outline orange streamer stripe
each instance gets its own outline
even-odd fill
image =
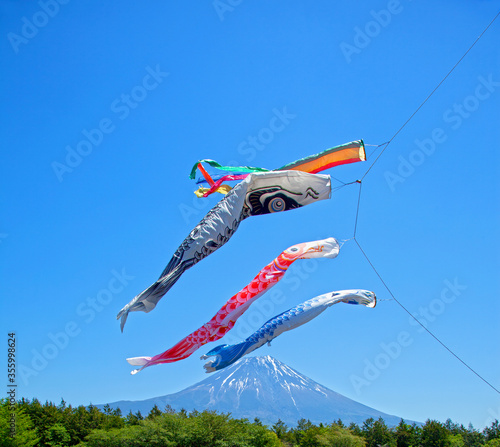
[[[318,159],[312,160],[296,166],[288,168],[290,170],[304,171],[310,173],[316,173],[334,166],[365,160],[364,150],[358,146],[354,147],[350,147],[324,155]]]
[[[321,167],[317,169],[314,169],[310,171],[304,171],[314,174],[333,167],[341,165],[348,164],[360,161],[360,158],[353,158],[351,159],[345,159],[325,165],[321,165]]]

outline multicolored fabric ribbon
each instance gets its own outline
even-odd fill
[[[328,149],[317,154],[312,155],[287,164],[273,171],[277,171],[292,170],[311,173],[316,173],[339,165],[352,163],[366,160],[366,155],[363,140],[358,140]],[[244,166],[223,166],[213,160],[207,159],[197,161],[193,167],[190,174],[190,179],[195,179],[196,175],[197,169],[202,173],[204,179],[210,185],[209,189],[201,187],[194,193],[199,197],[206,197],[215,192],[226,194],[230,187],[227,185],[221,185],[225,181],[243,180],[249,173],[260,172],[269,172],[269,170],[263,168]],[[207,172],[201,163],[206,163],[216,169],[230,172],[216,180]]]

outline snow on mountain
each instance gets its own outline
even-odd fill
[[[167,404],[177,411],[183,408],[189,411],[195,410],[202,411],[206,409],[230,414],[235,418],[247,418],[252,421],[256,416],[267,424],[273,424],[279,419],[293,427],[300,418],[308,419],[315,424],[332,422],[340,418],[346,425],[352,422],[359,424],[371,417],[375,419],[382,417],[389,426],[399,424],[400,417],[389,415],[352,400],[321,385],[270,356],[260,357],[245,357],[234,364],[209,376],[207,379],[176,393],[140,401],[121,401],[108,404],[113,408],[119,407],[125,416],[131,409],[134,413],[139,410],[145,417],[155,404],[163,411]]]

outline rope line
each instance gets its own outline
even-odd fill
[[[353,239],[354,238],[348,238],[350,239],[345,239],[338,241],[339,243],[339,248],[342,248],[345,243]]]
[[[331,176],[330,176],[332,179],[340,183],[345,186],[346,184],[346,183],[335,177]]]
[[[375,146],[375,150],[374,148],[368,156],[367,154],[367,159],[371,159],[371,158],[378,148],[380,147],[388,144],[388,142],[384,142],[384,143],[377,145],[371,145],[365,144],[365,146]]]
[[[368,174],[374,165],[382,155],[392,141],[402,130],[410,121],[424,105],[443,83],[471,50],[499,16],[500,11],[491,21],[481,33],[467,50],[440,82],[438,84],[434,89],[420,105],[390,139],[377,157],[373,162],[365,173],[362,177],[361,180]]]
[[[354,240],[356,236],[357,226],[358,222],[360,205],[361,195],[362,184],[360,180],[359,183],[359,190],[357,206],[355,221],[354,227],[353,238]]]
[[[356,214],[354,226],[353,238],[361,252],[375,273],[394,301],[436,341],[454,357],[473,373],[486,384],[500,395],[500,391],[477,372],[456,354],[443,342],[411,313],[394,295],[365,252],[356,238],[360,207],[362,188],[362,181],[367,175],[385,151],[389,145],[411,120],[444,82],[476,44],[498,17],[500,15],[500,11],[491,21],[457,62],[426,98],[387,142],[377,146],[369,156],[371,157],[378,147],[385,145],[378,155],[361,178],[362,179],[350,183],[359,183],[359,190]]]
[[[386,289],[391,296],[394,301],[414,320],[430,335],[443,347],[473,373],[480,379],[498,393],[500,394],[500,391],[484,378],[449,348],[433,333],[426,327],[396,298],[374,266],[359,243],[355,237],[354,240],[362,253]]]
[[[331,193],[335,192],[345,187],[355,183],[359,183],[359,181],[351,181],[353,182],[346,183],[340,182],[344,184],[334,187],[331,189]]]

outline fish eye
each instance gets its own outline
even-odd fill
[[[290,251],[294,252],[298,251],[298,248],[296,247],[292,248],[291,247]]]

